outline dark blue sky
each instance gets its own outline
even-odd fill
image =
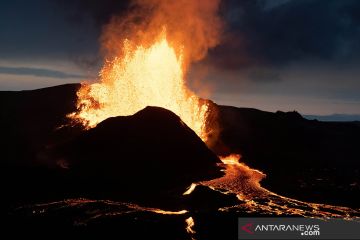
[[[193,66],[189,79],[196,81],[202,75],[202,83],[213,90],[209,97],[219,103],[252,107],[273,111],[278,110],[297,110],[306,114],[328,114],[337,113],[360,114],[360,1],[354,0],[223,0],[220,11],[226,22],[222,44],[211,51],[207,59]],[[102,25],[106,23],[112,15],[126,13],[127,1],[111,0],[76,0],[72,1],[58,0],[2,0],[0,4],[0,90],[30,89],[95,78],[102,60],[98,52],[99,47],[98,40]],[[201,93],[202,89],[195,89]]]

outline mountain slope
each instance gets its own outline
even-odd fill
[[[360,125],[356,122],[323,122],[305,119],[299,114],[295,112],[286,113],[282,112],[271,113],[249,108],[238,108],[227,106],[212,105],[217,109],[221,133],[218,141],[211,149],[218,155],[226,155],[232,153],[239,153],[243,156],[242,160],[252,167],[261,170],[267,174],[267,178],[261,182],[267,188],[283,195],[310,201],[325,202],[335,204],[357,206],[360,201],[359,193],[360,187],[360,158],[359,143]],[[68,147],[68,153],[63,152],[63,157],[71,159],[70,166],[75,163],[74,159],[80,159],[84,154],[92,157],[97,147],[107,147],[98,142],[96,146],[86,145],[84,138],[92,138],[92,130],[86,137],[82,137],[83,129],[74,127],[57,129],[62,125],[68,123],[65,115],[75,110],[76,94],[79,84],[70,84],[48,88],[30,91],[12,92],[0,92],[0,131],[1,135],[0,142],[1,159],[4,167],[3,172],[16,167],[18,172],[12,179],[20,175],[22,179],[30,179],[41,168],[50,169],[56,173],[47,173],[44,179],[57,176],[59,159],[52,155],[59,146]],[[152,147],[147,147],[146,141],[137,143],[134,139],[134,147],[125,154],[132,157],[142,153],[143,149],[157,149],[158,153],[151,155],[154,159],[158,154],[162,155],[161,167],[167,155],[170,160],[175,155],[172,151],[159,147],[156,142],[148,141]],[[110,124],[114,121],[125,122],[115,117],[98,126],[104,130],[98,131],[102,139],[106,138],[102,131],[113,134],[112,129],[117,129],[117,124]],[[112,155],[116,153],[116,135],[111,135]],[[78,152],[67,145],[71,140],[77,147],[88,146],[83,150]],[[38,167],[28,176],[29,168]],[[163,133],[155,136],[160,139],[164,137]],[[142,148],[134,149],[140,144]],[[200,166],[194,166],[197,171]],[[42,180],[38,177],[39,185]],[[139,123],[139,128],[144,124]],[[177,151],[182,152],[178,147]]]
[[[87,182],[90,187],[85,190],[82,185],[77,191],[86,194],[90,192],[101,193],[103,198],[112,197],[122,198],[126,195],[139,200],[170,192],[180,196],[191,183],[203,180],[216,178],[222,175],[217,165],[220,161],[215,154],[211,152],[196,134],[180,120],[178,116],[168,110],[157,107],[147,107],[131,116],[117,117],[106,119],[94,128],[84,132],[75,138],[58,147],[53,151],[57,152],[52,159],[59,159],[63,165],[65,160],[69,174],[73,175],[73,178],[83,182]],[[114,189],[118,189],[118,195],[114,194]],[[107,192],[112,193],[107,196]]]

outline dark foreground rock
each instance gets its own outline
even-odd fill
[[[100,123],[94,128],[84,132],[74,139],[53,149],[55,153],[51,158],[66,165],[69,169],[64,169],[64,173],[74,179],[79,185],[76,191],[88,197],[143,201],[155,203],[151,199],[163,197],[169,195],[180,196],[191,183],[221,176],[220,169],[217,165],[220,161],[214,153],[210,151],[198,136],[180,120],[178,116],[167,110],[157,107],[148,107],[131,116],[110,118]]]
[[[214,153],[209,150],[199,137],[172,112],[158,107],[148,107],[132,116],[109,118],[90,130],[78,132],[73,138],[44,149],[41,156],[49,162],[37,162],[30,166],[26,164],[20,165],[7,166],[1,176],[3,183],[9,183],[3,187],[6,197],[2,199],[14,206],[30,202],[41,202],[59,199],[79,197],[120,200],[147,204],[147,206],[170,206],[177,204],[177,200],[191,183],[199,181],[212,179],[223,175],[217,165],[220,161]]]

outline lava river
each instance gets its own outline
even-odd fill
[[[223,167],[225,167],[225,174],[223,177],[199,183],[226,194],[230,193],[235,194],[241,203],[230,207],[220,208],[219,211],[229,211],[277,215],[293,215],[307,217],[324,218],[337,217],[352,220],[360,219],[360,210],[347,207],[328,205],[329,204],[310,203],[282,196],[281,196],[262,187],[261,188],[260,181],[267,176],[260,171],[251,168],[240,162],[240,155],[234,154],[225,157],[221,157]]]

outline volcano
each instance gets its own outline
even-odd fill
[[[174,112],[158,107],[147,107],[130,116],[120,116],[108,118],[87,130],[81,125],[73,124],[66,116],[76,110],[77,93],[80,84],[65,85],[29,91],[11,92],[0,92],[1,116],[1,154],[2,162],[1,179],[3,196],[1,206],[3,212],[7,213],[4,217],[10,227],[23,228],[29,225],[39,230],[44,226],[78,229],[79,224],[105,229],[111,225],[115,230],[120,223],[129,231],[139,228],[143,230],[152,225],[151,236],[167,233],[164,239],[168,239],[171,232],[176,232],[177,236],[189,236],[186,232],[209,239],[224,236],[222,229],[226,229],[228,237],[236,236],[236,225],[239,214],[250,216],[278,213],[286,206],[283,215],[297,214],[299,208],[309,217],[360,216],[357,211],[349,208],[303,202],[274,194],[257,185],[260,196],[255,196],[250,203],[226,189],[227,179],[223,177],[225,167],[217,157],[239,152],[242,156],[241,161],[252,168],[260,170],[267,175],[260,185],[285,196],[305,201],[359,207],[359,157],[357,140],[360,130],[359,122],[339,123],[328,123],[305,119],[296,112],[264,112],[260,110],[217,105],[209,101],[209,105],[218,113],[220,136],[210,148]],[[199,185],[190,196],[182,195],[192,183],[201,184],[217,177],[221,179],[225,189],[213,189]],[[238,191],[245,191],[249,186],[239,183]],[[168,226],[167,232],[156,225]],[[187,230],[194,224],[198,231]],[[246,174],[239,179],[247,181]],[[142,237],[147,236],[145,231],[140,233]],[[249,168],[242,166],[244,172]],[[184,223],[191,223],[187,228]]]
[[[96,126],[56,149],[55,159],[64,162],[75,179],[88,183],[93,191],[98,186],[101,193],[114,192],[110,189],[117,189],[118,197],[123,200],[124,195],[130,195],[132,200],[144,201],[146,198],[149,204],[149,198],[170,191],[175,195],[181,195],[191,183],[221,176],[220,169],[216,164],[221,162],[216,155],[206,147],[205,143],[175,114],[162,108],[156,107],[148,107],[131,116],[115,117],[107,119]],[[116,198],[102,194],[101,198]],[[82,187],[76,192],[81,192]],[[100,181],[104,183],[99,186]]]
[[[1,116],[1,149],[4,178],[11,175],[15,182],[28,178],[37,179],[34,173],[40,169],[51,171],[66,171],[60,167],[68,164],[70,172],[82,165],[88,169],[87,174],[96,176],[95,170],[102,168],[100,164],[104,164],[114,173],[105,175],[123,175],[128,177],[128,171],[119,172],[118,168],[129,169],[143,165],[143,169],[148,168],[150,162],[156,163],[158,173],[163,177],[167,174],[171,180],[173,169],[183,175],[184,184],[191,184],[186,174],[191,173],[194,177],[193,181],[200,180],[204,172],[204,179],[216,175],[215,163],[220,161],[215,155],[226,155],[230,153],[241,153],[243,162],[254,168],[269,173],[262,183],[277,191],[300,199],[325,201],[330,204],[339,204],[344,203],[356,207],[359,199],[356,199],[359,184],[359,156],[357,138],[360,132],[359,122],[323,122],[305,119],[299,114],[295,112],[286,113],[282,112],[271,113],[249,108],[238,108],[211,104],[217,109],[221,134],[209,151],[200,139],[174,114],[169,111],[154,107],[148,107],[132,116],[110,118],[101,123],[98,128],[84,132],[83,126],[70,125],[66,115],[76,110],[76,94],[81,84],[70,84],[35,90],[14,92],[0,92]],[[3,187],[13,193],[13,186]],[[150,184],[152,178],[145,174]],[[16,196],[20,191],[14,191]]]
[[[107,119],[91,130],[85,130],[79,126],[66,125],[70,122],[64,117],[73,110],[73,103],[78,85],[67,85],[40,90],[19,92],[5,92],[1,94],[3,107],[8,115],[1,117],[1,124],[8,127],[2,129],[2,147],[4,170],[2,176],[4,182],[13,178],[12,186],[3,186],[9,192],[7,201],[13,204],[24,201],[29,195],[35,196],[36,200],[47,200],[56,197],[65,198],[70,196],[77,197],[109,198],[150,203],[155,198],[159,199],[171,195],[181,195],[191,183],[218,177],[222,175],[217,164],[221,162],[216,155],[206,147],[205,143],[174,113],[159,107],[148,107],[131,116],[115,117]],[[47,191],[42,191],[50,182],[55,190]]]

